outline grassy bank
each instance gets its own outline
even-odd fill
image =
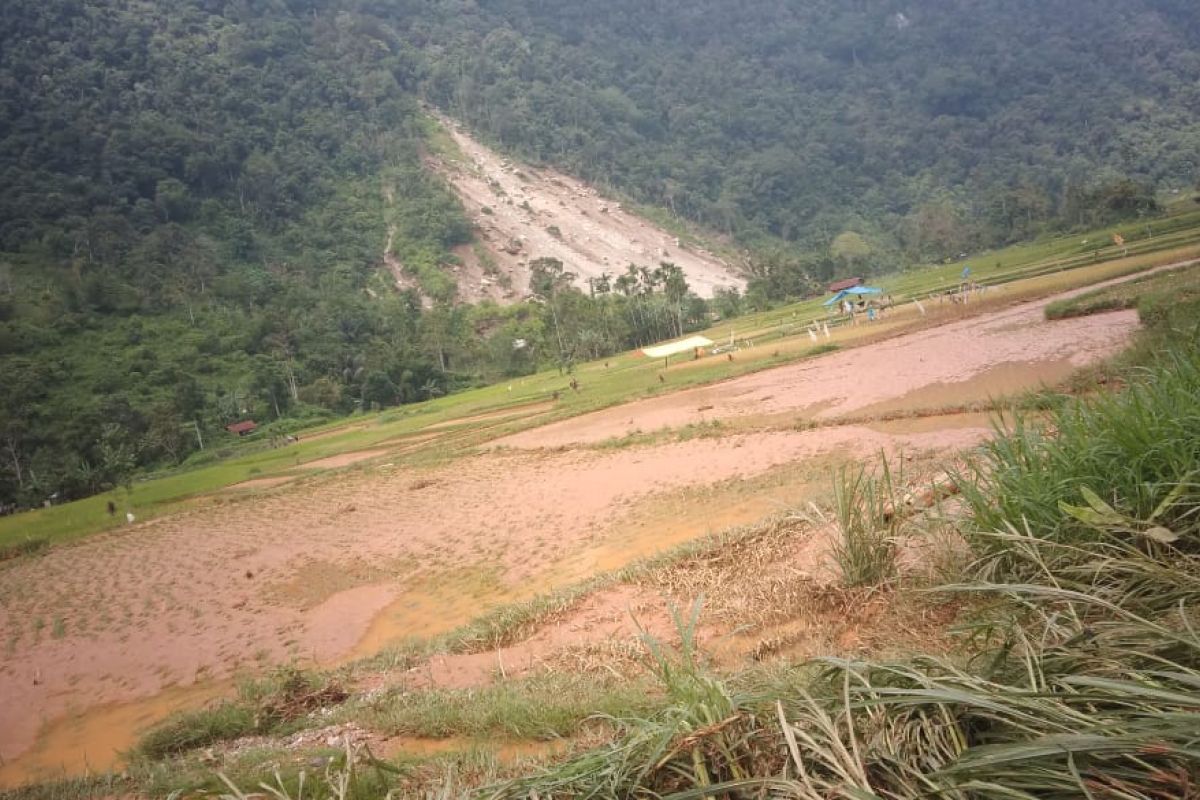
[[[1186,308],[1200,297],[1200,269],[1193,265],[1140,277],[1118,285],[1082,293],[1072,298],[1054,302],[1047,306],[1045,313],[1047,319],[1060,319],[1118,310],[1143,307],[1146,313],[1164,313],[1177,306]]]

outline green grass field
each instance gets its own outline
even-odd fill
[[[569,379],[554,370],[379,413],[356,416],[302,432],[299,444],[271,449],[264,440],[242,442],[212,454],[215,462],[136,480],[130,488],[0,519],[0,555],[30,551],[44,542],[61,543],[123,525],[126,509],[142,520],[166,513],[247,480],[317,474],[326,470],[320,459],[374,448],[405,451],[386,454],[390,461],[415,465],[460,454],[495,436],[643,397],[718,381],[815,355],[836,347],[854,346],[915,326],[937,322],[937,311],[923,319],[912,306],[902,306],[878,326],[838,326],[835,318],[832,341],[813,344],[806,332],[810,320],[829,318],[821,297],[716,324],[704,334],[720,343],[732,337],[743,346],[732,362],[722,357],[675,361],[667,369],[633,351],[579,366],[574,373],[582,391],[567,389]],[[972,280],[991,286],[1006,285],[1003,292],[990,293],[975,309],[1046,295],[1165,264],[1200,257],[1200,211],[1189,210],[1147,222],[1016,246],[968,258]],[[925,266],[872,281],[900,302],[942,292],[960,284],[961,263]],[[437,438],[405,447],[404,440],[438,425]],[[1111,244],[1111,235],[1118,230],[1126,237],[1128,256]],[[231,500],[254,495],[254,487],[223,492]],[[105,512],[110,499],[119,507],[115,518]],[[483,425],[470,418],[496,414]]]

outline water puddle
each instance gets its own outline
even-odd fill
[[[989,412],[971,412],[958,414],[936,414],[906,417],[883,421],[868,422],[863,426],[872,430],[890,435],[908,435],[939,432],[939,431],[978,428],[989,430],[992,428],[993,415]]]
[[[547,571],[554,575],[555,588],[574,583],[596,574],[619,569],[687,542],[726,529],[754,522],[796,503],[795,495],[785,500],[770,492],[720,504],[701,502],[689,513],[682,511],[677,503],[669,503],[655,513],[634,522],[616,535],[564,559]]]
[[[484,568],[469,568],[440,573],[423,579],[403,591],[372,619],[366,631],[349,653],[340,662],[346,662],[375,655],[388,646],[407,639],[429,639],[466,624],[496,606],[528,599],[544,588],[535,583],[512,587],[506,586],[499,579],[495,570]]]
[[[91,708],[80,714],[66,716],[50,723],[41,731],[33,747],[14,760],[0,766],[0,787],[11,788],[27,783],[108,771],[122,764],[122,753],[132,748],[141,732],[178,710],[202,707],[206,702],[233,691],[230,682],[214,682],[183,687],[172,687],[151,697],[132,702]]]
[[[794,485],[768,488],[741,498],[714,489],[707,499],[697,499],[687,494],[665,500],[657,507],[624,524],[616,533],[547,566],[531,579],[510,586],[486,569],[459,571],[437,576],[405,591],[372,620],[364,636],[348,655],[346,661],[373,656],[388,646],[406,640],[431,638],[467,624],[495,607],[525,601],[579,582],[597,574],[619,569],[681,544],[724,529],[751,523],[798,503],[806,493]]]
[[[1008,362],[994,366],[963,381],[929,384],[899,397],[877,403],[855,410],[853,416],[858,417],[886,415],[890,413],[945,410],[948,414],[956,409],[1002,397],[1017,395],[1061,384],[1075,372],[1076,368],[1068,358],[1034,362]]]

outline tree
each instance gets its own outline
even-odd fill
[[[0,447],[3,451],[5,469],[11,474],[16,485],[14,494],[23,492],[25,488],[24,447],[24,439],[18,421],[12,418],[0,419]]]
[[[923,204],[912,217],[913,235],[910,248],[915,258],[931,257],[937,260],[956,254],[967,247],[963,222],[950,204],[941,202]]]
[[[830,251],[834,256],[842,261],[844,265],[852,269],[857,269],[863,266],[872,253],[872,249],[864,237],[855,231],[847,230],[836,236],[830,246]]]
[[[268,403],[276,419],[282,418],[284,410],[289,406],[291,397],[286,370],[283,364],[266,354],[259,354],[254,357],[252,391],[260,398]]]
[[[89,488],[93,491],[100,491],[122,486],[129,490],[137,460],[137,452],[133,444],[129,441],[127,432],[119,425],[112,423],[105,423],[101,429],[101,433],[97,443],[99,458],[99,466],[94,470],[87,470]]]
[[[682,269],[670,262],[663,262],[660,266],[664,294],[674,313],[676,330],[675,335],[682,336],[684,331],[684,305],[689,293],[689,287]]]
[[[312,383],[300,388],[298,392],[298,399],[306,403],[324,408],[330,411],[337,411],[342,409],[342,388],[340,384],[328,377],[321,377]]]
[[[387,407],[396,403],[399,395],[398,389],[386,373],[379,371],[372,371],[367,373],[363,383],[362,400],[364,407]]]
[[[445,393],[444,392],[434,379],[430,378],[422,386],[420,390],[421,392],[427,400],[432,399]]]
[[[571,287],[575,274],[565,270],[563,263],[556,258],[542,257],[530,262],[530,280],[529,287],[532,294],[543,302],[550,313],[557,346],[557,365],[561,375],[573,361],[573,348],[569,349],[560,320],[559,303],[560,296]]]
[[[729,319],[740,315],[742,311],[742,295],[736,287],[718,287],[714,292],[712,304],[715,310],[721,319]]]
[[[189,452],[192,443],[197,441],[193,426],[180,417],[170,405],[160,405],[153,409],[149,416],[149,427],[142,437],[139,450],[152,459],[164,459],[172,464],[176,464]]]

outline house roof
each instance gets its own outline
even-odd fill
[[[240,422],[234,423],[226,426],[226,430],[232,433],[239,434],[252,432],[257,428],[257,424],[251,420],[245,420]]]
[[[835,293],[858,285],[863,282],[863,277],[852,277],[833,282],[827,286],[827,291]]]

